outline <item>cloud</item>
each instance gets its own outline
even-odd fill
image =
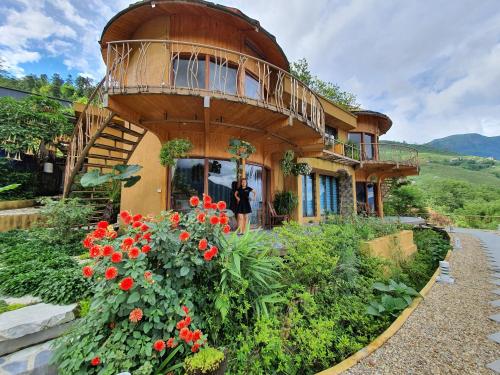
[[[500,135],[500,3],[496,0],[482,0],[479,6],[476,0],[384,0],[317,0],[305,2],[301,0],[219,0],[222,4],[238,8],[259,21],[263,27],[274,35],[291,61],[306,57],[314,73],[356,94],[363,107],[387,113],[395,123],[385,138],[415,142],[424,142],[437,137],[458,133],[477,132],[488,135]],[[17,74],[23,74],[22,65],[27,62],[42,61],[44,56],[59,56],[68,69],[90,74],[97,80],[104,74],[104,66],[97,42],[107,21],[132,1],[128,0],[105,2],[98,0],[77,1],[73,0],[4,0],[8,3],[0,5],[0,54],[7,56],[9,69]]]

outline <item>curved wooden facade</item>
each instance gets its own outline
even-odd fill
[[[290,190],[298,194],[300,202],[294,216],[299,221],[318,221],[325,212],[349,213],[356,210],[356,182],[387,178],[389,169],[395,174],[405,175],[417,172],[414,167],[416,160],[402,164],[390,157],[384,159],[378,136],[388,131],[392,123],[388,116],[370,111],[348,112],[316,93],[290,74],[288,60],[274,37],[262,28],[259,23],[235,9],[199,0],[155,0],[135,3],[112,18],[105,27],[100,40],[101,52],[107,68],[105,77],[88,106],[82,108],[68,156],[65,193],[69,195],[75,175],[82,169],[98,168],[106,170],[119,163],[137,163],[143,166],[141,181],[133,187],[122,190],[122,208],[147,214],[171,208],[183,200],[178,199],[179,182],[180,170],[163,168],[159,163],[158,157],[162,143],[174,138],[188,138],[194,146],[185,164],[192,168],[191,180],[201,180],[192,189],[209,193],[212,188],[227,191],[228,143],[231,138],[244,139],[256,146],[256,151],[248,161],[253,169],[258,187],[262,217],[276,190]],[[279,166],[284,150],[294,149],[299,161],[308,162],[313,168],[313,175],[306,177],[283,177]],[[347,142],[354,133],[374,135],[372,158],[367,158],[364,152],[359,153]],[[226,169],[225,182],[221,182],[222,171]]]

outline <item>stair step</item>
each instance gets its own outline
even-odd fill
[[[138,137],[142,137],[145,132],[145,131],[142,133],[136,131],[125,127],[117,124],[112,124],[108,125],[108,127],[116,130],[121,131],[130,135],[132,135]]]
[[[103,164],[97,163],[84,163],[84,166],[89,167],[104,168],[109,169],[113,169],[114,165]]]
[[[50,365],[49,362],[53,354],[52,347],[54,340],[51,340],[16,352],[2,357],[0,357],[0,374],[31,375],[40,374],[47,375],[57,375],[57,369],[55,365]]]
[[[137,140],[132,140],[126,139],[122,137],[106,133],[105,134],[104,132],[99,135],[99,138],[102,138],[106,139],[111,140],[125,144],[131,145],[135,145],[137,144]]]
[[[88,153],[87,158],[100,159],[108,160],[119,161],[124,163],[128,160],[126,158],[122,158],[113,156],[96,154],[89,154]]]
[[[120,148],[113,146],[97,143],[93,143],[95,144],[91,146],[93,147],[106,150],[120,152],[129,154],[133,151],[131,150]]]
[[[1,314],[0,317],[0,355],[12,353],[20,349],[40,343],[59,336],[67,330],[70,324],[75,318],[74,311],[77,305],[75,304],[63,306],[41,303],[19,309]]]

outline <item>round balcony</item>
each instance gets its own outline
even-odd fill
[[[210,117],[208,121],[211,125],[225,127],[228,132],[246,131],[259,137],[274,136],[295,145],[324,137],[324,112],[318,96],[309,88],[286,71],[263,60],[238,52],[202,44],[168,40],[124,40],[108,42],[106,55],[107,69],[104,92],[108,94],[108,106],[115,112],[132,122],[154,131],[166,125],[182,126],[185,131],[203,131],[203,124],[207,122],[207,109]],[[275,125],[285,122],[288,126]]]

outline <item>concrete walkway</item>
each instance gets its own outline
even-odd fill
[[[454,229],[457,233],[464,233],[475,237],[480,240],[481,247],[486,254],[489,264],[489,269],[491,277],[491,289],[495,299],[491,300],[490,304],[495,310],[495,314],[489,316],[490,319],[498,323],[495,331],[488,335],[488,339],[500,344],[500,237],[496,232],[471,229],[458,228]],[[500,347],[496,360],[488,364],[487,367],[497,373],[500,373]]]
[[[454,237],[459,239],[460,247],[454,250],[450,259],[450,276],[456,280],[453,284],[436,283],[424,299],[398,332],[379,349],[350,369],[344,374],[357,375],[441,374],[448,375],[480,374],[489,375],[495,374],[489,366],[499,357],[500,345],[487,337],[499,329],[499,324],[489,318],[497,309],[489,303],[494,297],[487,255],[482,249],[480,241],[470,233],[453,233]],[[500,238],[492,237],[496,246],[500,243]]]

